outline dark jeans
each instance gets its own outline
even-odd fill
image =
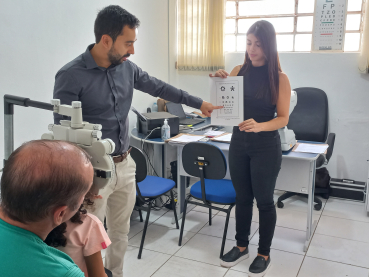
[[[276,211],[273,198],[273,194],[278,174],[280,170],[282,157],[281,144],[278,131],[254,133],[248,133],[239,131],[238,127],[234,127],[229,153],[229,164],[231,177],[236,193],[236,234],[237,246],[243,247],[247,247],[249,243],[250,228],[252,220],[253,208],[253,199],[256,199],[259,212],[259,245],[258,254],[269,256],[271,243],[274,233],[276,221]]]

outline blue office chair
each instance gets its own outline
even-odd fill
[[[130,154],[136,164],[136,200],[135,209],[139,211],[140,217],[140,221],[143,222],[142,214],[142,210],[146,211],[147,213],[145,222],[140,246],[139,250],[138,259],[141,259],[144,242],[148,224],[152,205],[157,198],[169,192],[172,200],[173,209],[176,223],[176,228],[179,229],[178,219],[175,206],[174,197],[172,189],[176,186],[174,181],[169,179],[153,176],[147,175],[147,166],[146,159],[144,155],[141,150],[137,148],[132,146]]]
[[[212,209],[224,212],[227,214],[224,230],[222,244],[220,254],[221,258],[223,255],[224,249],[230,215],[231,211],[235,204],[236,200],[236,194],[232,183],[230,180],[222,179],[225,177],[227,170],[226,160],[222,151],[217,147],[209,143],[194,142],[185,145],[182,152],[182,161],[184,170],[190,175],[195,177],[199,177],[201,179],[191,187],[189,196],[185,200],[179,242],[178,246],[181,246],[186,215],[187,204],[189,203],[207,208],[209,208],[209,225],[212,225]],[[214,204],[229,205],[229,208],[225,209],[211,205]],[[191,201],[191,197],[202,201],[202,203]]]
[[[289,119],[288,128],[294,131],[297,140],[301,142],[306,141],[311,141],[323,143],[327,143],[329,147],[326,155],[320,154],[316,162],[316,167],[317,169],[321,168],[328,163],[332,155],[335,141],[335,133],[328,133],[328,125],[329,121],[328,112],[328,101],[325,91],[316,88],[304,87],[293,89],[296,91],[298,100],[295,108],[291,114]],[[284,205],[282,201],[295,195],[299,195],[307,198],[307,194],[300,194],[292,192],[287,192],[278,198],[277,207],[282,209]],[[321,194],[326,200],[329,196],[329,188],[315,188],[315,194]],[[322,201],[318,198],[314,196],[314,202],[317,203],[314,207],[316,210],[320,210],[322,206]]]

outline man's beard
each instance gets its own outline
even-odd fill
[[[131,55],[129,54],[128,54],[121,56],[119,54],[115,54],[114,51],[113,44],[112,46],[108,53],[108,58],[111,63],[111,64],[115,65],[119,65],[119,64],[123,63],[124,60],[123,59],[124,57],[128,57]]]

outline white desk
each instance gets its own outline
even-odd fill
[[[312,218],[314,203],[314,188],[315,180],[316,160],[320,154],[301,153],[295,152],[283,152],[281,169],[277,179],[276,188],[278,190],[288,191],[308,194],[307,217],[307,221],[306,238],[304,246],[304,251],[306,252],[308,248],[315,229],[317,224],[317,221],[312,222]],[[179,217],[181,217],[186,193],[185,178],[189,175],[184,171],[182,163],[182,150],[185,145],[171,144],[177,146],[178,184],[178,188],[177,192],[178,196],[177,208]],[[219,147],[223,152],[228,163],[229,143],[210,142]],[[229,168],[228,166],[225,179],[230,179]]]

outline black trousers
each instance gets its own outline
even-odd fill
[[[282,158],[281,143],[278,131],[254,133],[248,133],[240,131],[238,127],[234,127],[229,152],[229,164],[231,177],[236,193],[236,234],[237,246],[243,247],[247,247],[249,243],[250,228],[252,220],[253,208],[253,200],[256,199],[258,210],[259,208],[259,245],[258,252],[259,254],[268,256],[269,254],[276,223],[276,211],[273,198],[276,180],[280,170]]]

